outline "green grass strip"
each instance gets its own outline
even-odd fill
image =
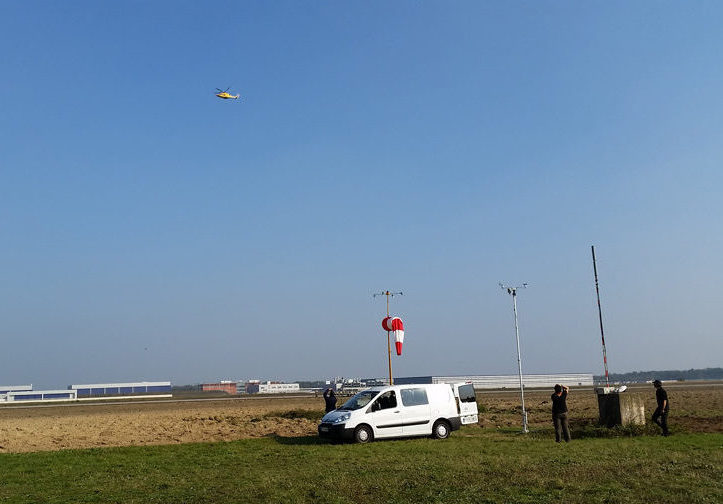
[[[557,445],[548,437],[466,427],[446,440],[414,439],[375,442],[367,445],[331,444],[312,437],[290,438],[273,437],[233,442],[144,447],[134,447],[0,455],[0,502],[5,503],[308,503],[593,503],[723,503],[723,434],[677,434],[668,438],[649,436],[608,438],[588,437]]]

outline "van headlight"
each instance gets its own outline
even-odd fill
[[[351,416],[350,413],[346,413],[336,418],[332,423],[336,423],[335,424],[344,422],[348,420],[349,420],[350,416]]]

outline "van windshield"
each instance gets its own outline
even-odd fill
[[[339,406],[338,410],[356,410],[364,407],[369,404],[372,399],[379,393],[371,390],[367,390],[358,393],[351,398],[340,407]]]

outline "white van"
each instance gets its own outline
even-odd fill
[[[409,384],[389,386],[374,387],[358,393],[337,409],[326,414],[318,427],[319,436],[325,438],[353,440],[360,443],[370,442],[374,439],[416,436],[432,436],[438,439],[447,438],[451,431],[459,429],[462,424],[472,424],[478,422],[478,412],[474,389],[471,384]]]

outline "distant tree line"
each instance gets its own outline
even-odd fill
[[[609,373],[610,380],[614,382],[646,382],[658,379],[665,381],[711,380],[719,380],[723,379],[723,368],[716,368],[693,369],[685,370],[640,371],[636,371],[625,373]],[[604,382],[604,375],[596,376],[593,377],[596,382]]]

